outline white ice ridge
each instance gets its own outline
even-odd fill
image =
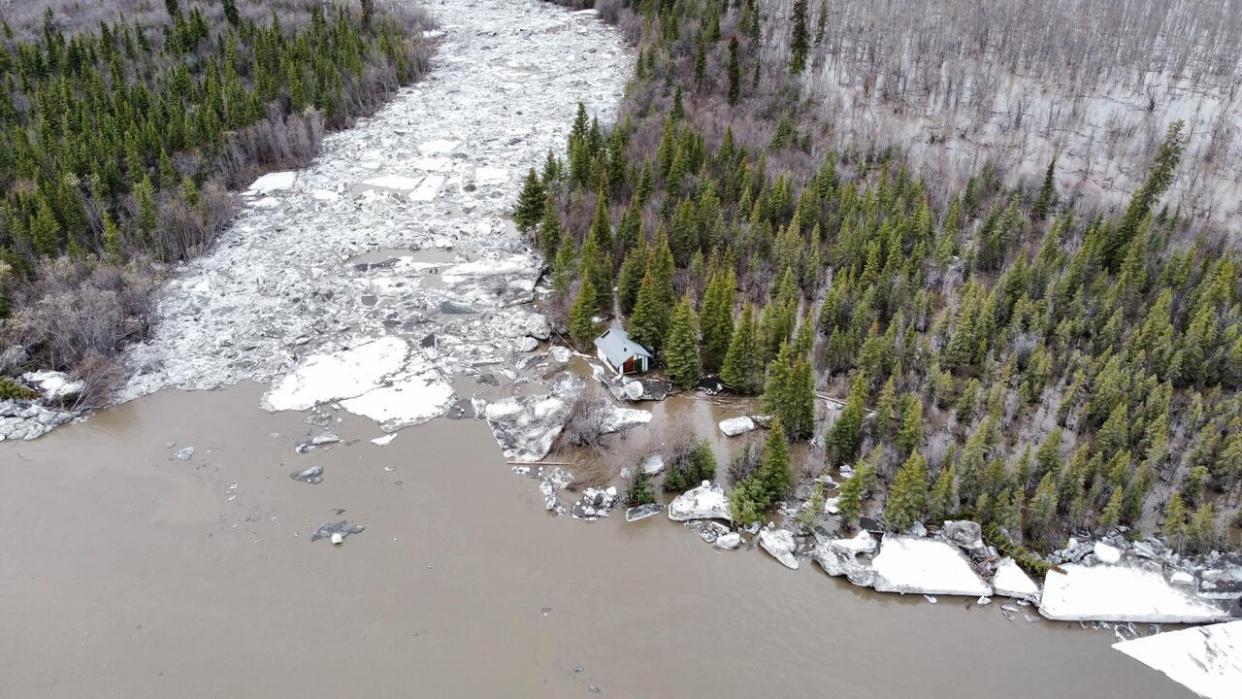
[[[1068,563],[1047,573],[1041,600],[1040,613],[1048,619],[1071,621],[1087,620],[1156,623],[1204,623],[1228,619],[1229,615],[1219,606],[1172,585],[1159,572],[1131,566],[1096,565],[1091,567]]]

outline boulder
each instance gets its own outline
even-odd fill
[[[759,546],[770,554],[785,567],[796,570],[800,567],[796,554],[796,542],[792,532],[788,530],[769,527],[760,531],[758,538]]]
[[[757,427],[756,423],[749,416],[740,416],[720,421],[718,426],[721,432],[727,436],[732,437],[747,433],[756,429]]]
[[[1039,603],[1040,593],[1039,586],[1018,565],[1012,558],[1005,557],[999,563],[991,582],[995,595],[1019,599],[1024,599],[1035,603]]]
[[[948,541],[967,551],[974,551],[984,548],[981,532],[981,527],[979,523],[967,520],[957,520],[955,521],[945,521],[940,534]]]
[[[716,519],[732,521],[728,498],[723,488],[717,484],[703,481],[701,485],[675,497],[668,507],[668,517],[674,521],[686,521],[708,519]]]

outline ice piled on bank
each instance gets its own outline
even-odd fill
[[[600,427],[602,434],[610,434],[620,432],[641,425],[649,423],[652,418],[652,413],[644,410],[614,407],[607,415]]]
[[[1012,558],[1005,557],[998,564],[992,582],[995,595],[1019,599],[1025,599],[1032,602],[1038,603],[1040,599],[1040,588],[1018,565]]]
[[[1242,694],[1242,620],[1162,633],[1115,644],[1113,648],[1158,671],[1203,697],[1210,699],[1235,699]]]
[[[261,406],[267,411],[303,410],[331,401],[357,397],[379,385],[384,378],[402,369],[409,352],[409,344],[400,338],[389,336],[366,342],[341,351],[316,354],[306,358],[297,367],[274,384],[261,399]]]
[[[785,529],[765,528],[758,533],[758,545],[766,551],[785,567],[795,570],[799,569],[799,563],[795,554],[796,550],[796,543],[792,532]]]
[[[668,517],[674,521],[687,521],[703,519],[718,519],[731,521],[731,513],[728,496],[720,485],[703,480],[701,485],[675,497],[668,507]]]
[[[938,540],[921,539],[887,534],[883,539],[879,553],[871,563],[876,576],[873,586],[877,591],[939,595],[960,595],[976,597],[992,594],[991,587],[976,574],[969,562],[955,546]]]
[[[1204,623],[1229,619],[1229,614],[1213,603],[1198,598],[1169,584],[1160,572],[1129,566],[1098,565],[1089,567],[1077,564],[1067,564],[1046,574],[1039,612],[1048,619],[1070,621],[1092,620],[1124,622],[1175,623]]]

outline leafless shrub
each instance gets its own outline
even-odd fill
[[[80,410],[94,410],[108,406],[112,394],[124,383],[126,374],[123,368],[116,360],[97,354],[91,354],[78,364],[73,373],[73,379],[83,382],[83,390],[75,397],[72,408]]]
[[[602,446],[607,417],[611,410],[611,406],[607,398],[602,395],[601,390],[594,382],[589,382],[577,398],[571,409],[570,417],[563,431],[566,443],[571,447],[597,449]]]
[[[75,367],[89,357],[115,357],[126,343],[143,337],[148,329],[152,293],[156,287],[156,279],[148,264],[140,260],[122,267],[95,260],[75,260],[62,258],[42,263],[36,280],[17,287],[14,316],[6,321],[3,334],[12,342],[27,349],[30,364],[48,368]]]

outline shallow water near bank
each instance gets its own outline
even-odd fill
[[[297,455],[294,446],[324,431],[300,413],[266,414],[257,407],[263,387],[249,384],[214,392],[162,392],[107,411],[31,443],[3,445],[0,500],[3,531],[0,609],[0,697],[271,696],[585,696],[594,685],[607,695],[633,697],[874,696],[1175,697],[1187,694],[1168,680],[1110,649],[1113,633],[1044,622],[1008,621],[996,609],[941,597],[939,604],[859,590],[810,566],[791,573],[758,550],[719,553],[664,516],[627,525],[619,515],[592,523],[548,516],[532,482],[511,473],[481,420],[441,420],[404,430],[385,448],[367,441],[382,434],[371,422],[334,410],[330,427],[344,442]],[[318,525],[343,520],[367,528],[338,546],[309,538]],[[312,464],[324,466],[324,482],[312,486],[289,477]],[[173,455],[189,444],[196,448],[188,462]]]

